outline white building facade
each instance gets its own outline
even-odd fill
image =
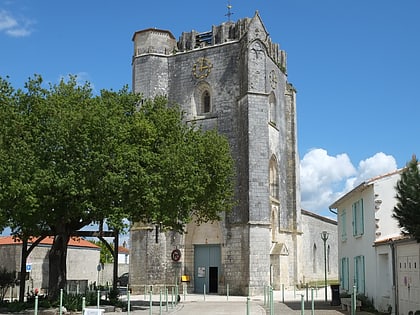
[[[391,246],[374,246],[382,241],[398,237],[401,233],[398,223],[392,216],[394,206],[396,202],[395,195],[395,186],[400,177],[400,170],[373,178],[364,182],[333,203],[330,207],[331,211],[337,213],[338,229],[338,262],[340,278],[340,292],[352,293],[353,289],[356,285],[357,293],[366,296],[372,301],[375,308],[379,311],[388,312],[392,307],[392,312],[395,312],[396,292],[393,270],[393,251]]]

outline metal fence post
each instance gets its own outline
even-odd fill
[[[62,311],[63,307],[63,289],[60,289],[60,301],[59,310],[59,314],[62,315],[63,309]]]
[[[301,298],[301,315],[304,315],[304,308],[305,310],[304,301],[304,296],[302,293]]]
[[[36,294],[35,299],[34,314],[35,315],[39,314],[38,313],[38,297]]]
[[[229,283],[227,283],[227,289],[226,287],[227,297],[227,302],[229,299]]]
[[[355,286],[353,286],[353,291],[351,305],[351,314],[354,315],[356,314],[357,300],[357,287]]]
[[[314,312],[314,289],[315,288],[311,287],[311,313],[312,315],[316,314]]]

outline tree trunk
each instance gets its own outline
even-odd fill
[[[25,291],[26,271],[26,263],[28,254],[27,247],[28,242],[27,239],[23,239],[22,241],[21,262],[20,270],[19,283],[19,302],[24,302]]]
[[[49,253],[49,287],[48,296],[50,300],[56,300],[59,296],[60,290],[65,288],[66,280],[66,269],[67,247],[70,236],[69,233],[62,232],[54,236],[53,244]]]

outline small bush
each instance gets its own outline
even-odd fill
[[[361,301],[362,304],[361,309],[365,311],[371,312],[375,312],[376,310],[373,305],[373,301],[371,300],[366,296],[362,294],[358,294],[360,295],[357,295],[357,299]]]

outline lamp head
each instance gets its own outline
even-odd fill
[[[326,231],[322,231],[321,234],[321,238],[324,242],[325,241],[328,239],[329,235],[330,234]]]

